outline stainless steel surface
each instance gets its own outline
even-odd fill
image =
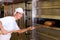
[[[37,9],[37,1],[39,0],[32,0],[32,26],[34,26],[35,25],[34,20],[36,17],[37,11],[36,7]],[[37,40],[35,36],[36,35],[36,31],[34,29],[32,32],[32,39],[30,40]]]

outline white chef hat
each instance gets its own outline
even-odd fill
[[[22,14],[24,13],[22,8],[16,8],[14,14],[15,16],[16,12],[18,12]]]

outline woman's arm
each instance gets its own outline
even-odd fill
[[[2,23],[0,20],[0,34],[7,34],[8,32],[3,28]]]
[[[23,33],[29,30],[34,30],[36,28],[34,27],[29,27],[25,29],[15,30],[10,32],[12,32]]]

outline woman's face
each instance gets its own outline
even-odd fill
[[[18,12],[16,14],[16,18],[19,19],[23,16],[23,14]]]

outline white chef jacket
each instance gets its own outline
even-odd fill
[[[9,32],[9,31],[18,30],[19,30],[19,28],[14,17],[10,16],[6,16],[8,17],[0,18],[0,20],[2,23],[3,28]],[[9,33],[5,35],[0,35],[0,40],[10,40],[11,36],[11,33]]]

